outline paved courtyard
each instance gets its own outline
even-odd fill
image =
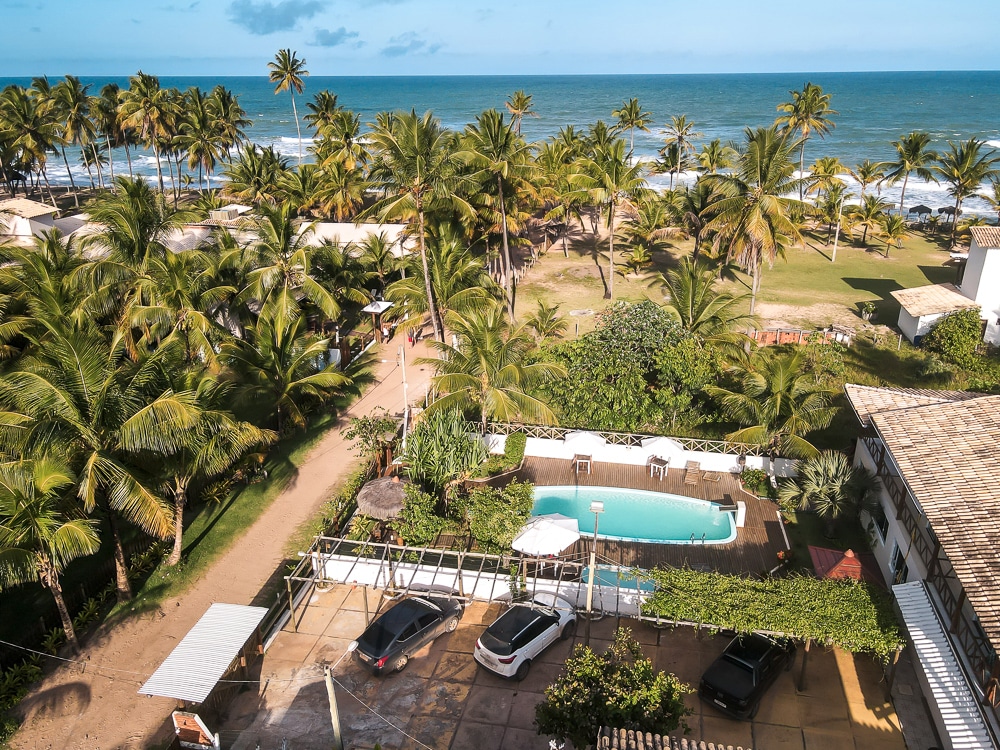
[[[379,745],[387,750],[429,747],[438,750],[518,750],[549,747],[547,739],[538,736],[533,727],[534,708],[570,653],[572,643],[560,642],[544,653],[521,684],[501,679],[477,667],[470,654],[481,631],[501,610],[499,605],[471,604],[458,630],[440,638],[417,655],[402,673],[375,679],[347,657],[336,667],[337,693],[346,747],[361,750]],[[879,667],[871,659],[814,647],[808,659],[806,691],[797,694],[794,683],[802,650],[792,671],[783,673],[767,695],[754,722],[737,722],[703,704],[695,695],[688,696],[690,736],[717,743],[768,750],[848,750],[905,748],[897,716],[886,698]],[[336,663],[365,625],[362,589],[340,586],[314,596],[308,607],[301,611],[298,632],[282,631],[263,659],[261,690],[248,690],[236,698],[221,722],[222,747],[251,750],[330,748],[333,736],[322,666]],[[658,669],[669,671],[694,686],[703,671],[727,644],[726,637],[696,637],[692,629],[659,630],[624,619]],[[607,618],[592,625],[592,645],[600,649],[608,644],[617,622]],[[378,597],[369,591],[371,607]]]

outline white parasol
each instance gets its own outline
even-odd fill
[[[555,513],[531,517],[512,542],[513,549],[528,555],[540,557],[544,556],[557,555],[581,538],[577,519]]]

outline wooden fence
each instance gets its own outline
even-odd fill
[[[798,329],[779,329],[753,330],[749,335],[761,346],[800,345],[818,341],[824,343],[836,342],[849,347],[853,336],[852,332],[835,328],[818,330]]]

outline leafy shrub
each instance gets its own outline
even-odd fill
[[[65,631],[59,626],[48,631],[41,644],[42,650],[50,654],[55,655],[60,647],[65,641]]]
[[[388,412],[384,409],[374,411],[371,415],[351,418],[347,429],[341,433],[345,439],[351,440],[360,458],[371,460],[376,456],[384,444],[384,436],[388,433],[394,433],[399,428],[396,420],[388,416]]]
[[[530,515],[534,501],[533,484],[514,480],[502,489],[487,486],[470,490],[467,503],[470,533],[488,553],[500,553],[510,549],[511,542]]]
[[[940,320],[921,341],[923,347],[938,354],[946,361],[964,368],[971,368],[976,364],[977,352],[982,340],[982,323],[977,309],[971,308],[948,315]]]
[[[492,476],[515,469],[520,465],[524,457],[527,437],[524,433],[516,432],[507,436],[503,454],[492,454],[475,474],[479,477],[487,477]]]
[[[770,483],[766,472],[760,469],[748,469],[741,471],[741,480],[745,488],[750,492],[757,495],[767,495],[770,489]]]
[[[955,368],[937,356],[931,355],[921,361],[915,373],[919,379],[938,383],[950,381],[954,376],[955,372]]]
[[[101,611],[101,601],[94,597],[90,597],[84,604],[80,610],[73,619],[73,624],[76,629],[82,629],[100,617]]]
[[[423,491],[418,487],[412,484],[407,484],[404,491],[404,502],[402,510],[393,524],[395,529],[403,539],[406,544],[412,546],[427,546],[433,542],[446,525],[446,520],[435,513],[436,503],[435,497]]]
[[[470,436],[468,423],[458,410],[437,410],[429,413],[419,422],[407,441],[407,446],[403,456],[409,477],[434,493],[442,495],[450,482],[464,475],[469,477],[487,458],[488,452],[483,442]]]

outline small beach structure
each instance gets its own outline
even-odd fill
[[[558,555],[579,540],[581,536],[577,519],[557,513],[533,516],[522,528],[512,542],[512,548],[524,554],[536,557],[545,557]]]
[[[875,557],[869,553],[856,554],[852,549],[844,551],[809,545],[809,554],[817,575],[821,578],[838,579],[849,579],[867,582],[884,588],[885,585]]]
[[[907,339],[917,345],[941,318],[961,310],[979,307],[976,302],[962,294],[958,287],[951,283],[943,283],[893,291],[890,293],[901,305],[897,326]]]
[[[362,487],[357,496],[357,512],[364,515],[381,520],[389,520],[397,517],[403,508],[406,486],[410,483],[395,476],[376,479],[368,482]]]
[[[44,233],[52,230],[55,226],[54,217],[59,208],[25,198],[13,198],[0,201],[0,236],[6,235],[19,238],[41,237]]]
[[[243,686],[239,681],[248,679],[250,666],[262,652],[260,625],[268,613],[266,608],[214,602],[206,612],[177,645],[137,692],[141,695],[154,696],[175,699],[182,709],[197,706],[202,710],[210,710],[218,706],[234,691],[238,691]]]

